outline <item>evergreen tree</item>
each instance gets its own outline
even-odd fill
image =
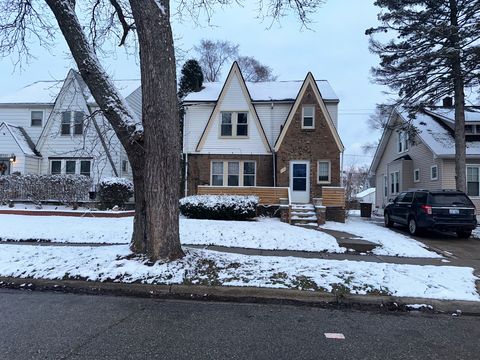
[[[480,1],[476,0],[378,0],[374,3],[382,9],[378,17],[382,25],[367,30],[365,34],[370,35],[370,50],[380,56],[380,66],[372,69],[375,81],[380,84],[387,85],[398,93],[399,99],[398,103],[412,111],[423,106],[434,104],[444,97],[454,95],[455,107],[455,117],[456,185],[459,190],[466,191],[465,106],[465,89],[473,89],[479,86],[480,78]],[[374,34],[391,33],[397,38],[384,43],[374,38]]]
[[[181,70],[181,77],[179,83],[179,90],[178,94],[180,99],[183,99],[188,93],[200,91],[202,87],[204,79],[202,68],[196,59],[191,59],[186,61]]]

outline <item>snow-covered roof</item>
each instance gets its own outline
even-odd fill
[[[300,79],[293,81],[254,82],[246,82],[247,88],[253,101],[294,101],[303,83]],[[198,92],[191,93],[183,100],[186,102],[216,102],[224,84],[223,82],[209,82],[203,84],[204,88]],[[338,101],[338,97],[330,85],[327,80],[317,80],[316,83],[324,100],[329,101]]]
[[[454,123],[454,111],[452,110],[447,111],[446,109],[437,109],[434,111],[429,110],[417,112],[413,120],[413,124],[418,131],[418,135],[428,148],[436,155],[442,157],[447,157],[454,156],[455,152],[455,143],[454,136],[450,127],[446,125],[442,125],[442,120]],[[467,139],[466,144],[466,156],[480,156],[480,141],[471,141]],[[473,119],[477,118],[479,113],[470,112],[466,113],[466,118]],[[407,120],[406,113],[399,113],[406,120]]]
[[[35,147],[32,141],[28,136],[26,132],[20,127],[15,126],[4,122],[4,123],[0,124],[0,128],[5,127],[9,131],[13,138],[20,148],[25,155],[38,156],[38,154],[35,150]]]
[[[369,188],[365,190],[356,194],[356,198],[362,198],[376,192],[376,188]]]
[[[53,104],[55,101],[64,83],[64,80],[59,81],[51,80],[47,81],[38,81],[24,87],[0,98],[0,104],[19,104],[17,105],[26,104]],[[140,86],[140,79],[132,79],[124,80],[120,79],[114,81],[117,88],[124,97],[128,96]],[[94,100],[87,88],[85,88],[85,96],[87,99],[88,103],[94,103]]]

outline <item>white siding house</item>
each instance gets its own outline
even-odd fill
[[[131,173],[125,152],[106,119],[97,112],[98,108],[85,84],[77,72],[70,70],[64,81],[40,81],[27,86],[0,99],[0,170],[5,169],[0,174],[10,174],[14,173],[25,174],[81,174],[90,176],[94,185],[100,178],[108,176],[131,177]],[[141,115],[141,96],[139,80],[119,80],[114,83],[135,112]]]

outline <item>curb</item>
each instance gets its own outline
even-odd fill
[[[174,284],[170,285],[156,285],[133,283],[96,282],[80,280],[50,280],[26,278],[0,277],[0,288],[18,289],[96,295],[127,296],[145,298],[186,300],[215,301],[245,303],[272,304],[280,304],[338,309],[377,310],[393,312],[423,311],[421,312],[459,315],[480,316],[480,302],[466,301],[447,301],[421,298],[369,295],[344,294],[338,295],[332,293],[307,291],[288,289],[277,289],[250,287],[240,287],[189,285]],[[417,309],[409,309],[408,304],[417,304],[428,305]]]

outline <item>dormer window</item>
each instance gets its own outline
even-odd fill
[[[220,137],[248,137],[248,112],[221,112],[221,122]]]
[[[408,134],[407,132],[402,130],[398,132],[398,153],[401,153],[407,151],[409,148],[409,139]]]
[[[315,115],[314,106],[308,105],[310,106],[303,106],[302,109],[302,129],[314,129],[315,127]]]

